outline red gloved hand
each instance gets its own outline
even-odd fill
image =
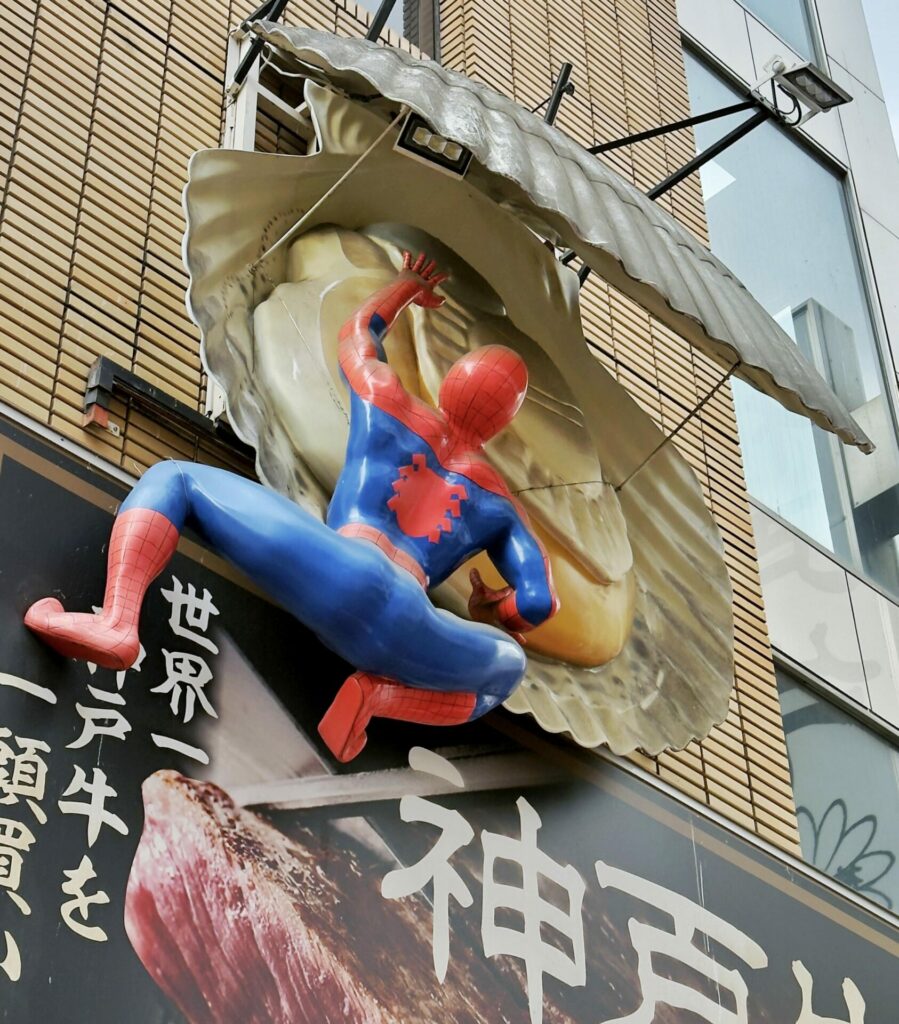
[[[508,629],[500,614],[500,605],[502,601],[514,593],[514,588],[509,586],[496,590],[487,586],[483,581],[477,569],[471,569],[469,576],[472,590],[468,603],[469,614],[473,620],[504,629],[522,645],[526,646],[526,640],[522,633],[513,631]]]
[[[433,289],[447,279],[450,275],[437,272],[435,261],[431,260],[423,253],[419,254],[413,265],[411,254],[404,250],[404,268],[400,275],[401,278],[415,280],[421,287],[412,300],[414,304],[426,308],[437,308],[445,302],[445,298],[434,295]]]

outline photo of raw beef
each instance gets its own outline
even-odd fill
[[[431,949],[431,908],[423,899],[385,900],[379,893],[385,866],[361,844],[324,844],[321,831],[307,829],[289,839],[260,817],[238,808],[220,788],[166,771],[154,774],[144,782],[145,827],[130,875],[125,911],[126,931],[146,969],[191,1024],[463,1024],[517,1022],[497,1009],[497,1003],[509,1005],[503,976],[475,950],[454,947],[454,958],[464,961],[450,985],[442,986],[435,980]],[[511,1008],[525,1001],[520,988]],[[547,1014],[546,1021],[569,1019]]]

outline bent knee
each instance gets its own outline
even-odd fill
[[[495,699],[493,707],[502,702],[515,690],[523,678],[527,668],[527,658],[520,644],[510,637],[503,637],[499,642],[498,653],[489,678],[480,690],[483,694]]]
[[[161,512],[180,527],[186,512],[187,498],[184,474],[185,467],[192,464],[183,464],[173,460],[165,460],[154,465],[147,470],[121,506],[122,511],[132,508],[146,508]]]
[[[186,474],[192,469],[194,464],[169,459],[156,463],[147,470],[140,479],[138,486],[142,489],[147,488],[184,491],[186,484]]]
[[[517,641],[508,638],[509,649],[503,651],[502,668],[494,672],[492,676],[478,693],[472,719],[480,717],[501,704],[511,696],[524,677],[527,666],[527,658]]]

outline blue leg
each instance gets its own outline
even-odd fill
[[[520,682],[526,667],[526,657],[517,643],[499,630],[465,620],[435,608],[417,582],[371,544],[340,536],[285,497],[225,470],[190,463],[164,462],[147,471],[122,508],[150,508],[163,514],[180,530],[187,524],[316,634],[330,648],[359,669],[417,687],[478,694],[473,718],[502,702]]]

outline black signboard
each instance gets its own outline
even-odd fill
[[[150,591],[141,622],[142,657],[123,674],[63,659],[44,647],[22,624],[23,612],[37,598],[56,595],[69,610],[88,610],[102,601],[107,535],[123,489],[114,480],[7,424],[0,438],[0,896],[0,1020],[157,1024],[352,1022],[507,1022],[785,1024],[884,1024],[895,1019],[899,931],[881,918],[610,763],[547,737],[508,715],[448,731],[374,721],[367,750],[348,766],[337,765],[317,738],[315,726],[350,668],[209,551],[188,537]]]

